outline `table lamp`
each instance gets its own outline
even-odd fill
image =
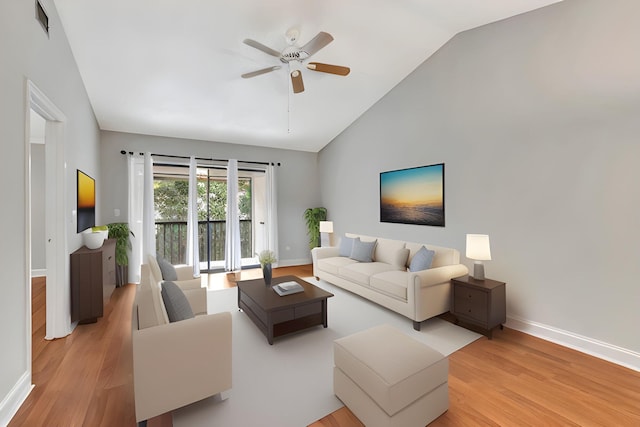
[[[321,246],[326,247],[331,246],[331,235],[333,232],[333,221],[319,221],[319,230],[321,237]]]
[[[484,265],[481,261],[491,260],[489,236],[481,234],[466,234],[466,257],[470,259],[474,260],[474,271],[472,277],[477,280],[485,280],[484,269]]]

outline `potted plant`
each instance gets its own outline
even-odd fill
[[[322,207],[318,207],[314,208],[309,208],[305,210],[304,214],[304,218],[306,222],[307,228],[307,233],[309,236],[309,245],[310,249],[320,246],[320,238],[319,225],[320,221],[325,221],[327,216],[327,212],[326,208]]]
[[[116,260],[116,286],[119,287],[125,285],[128,281],[128,255],[127,251],[131,249],[130,235],[135,237],[134,232],[131,232],[127,223],[112,223],[108,225],[108,237],[116,239],[115,256]]]
[[[263,275],[266,285],[269,286],[271,285],[272,273],[272,263],[276,262],[277,260],[273,251],[269,250],[263,250],[258,254],[258,258],[263,271]]]

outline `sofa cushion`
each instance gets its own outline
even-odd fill
[[[162,279],[166,281],[174,281],[178,280],[177,272],[174,266],[172,265],[165,259],[158,254],[156,258],[162,275]]]
[[[393,265],[397,264],[396,260],[399,250],[405,248],[405,243],[402,241],[386,239],[377,239],[377,242],[374,255],[374,261],[387,263]],[[406,265],[406,258],[402,264],[402,265]]]
[[[376,241],[368,242],[364,242],[357,238],[353,242],[353,246],[350,258],[360,262],[373,262],[373,255],[376,245]]]
[[[354,263],[343,267],[339,269],[339,276],[346,279],[350,280],[362,285],[369,286],[370,284],[370,277],[377,274],[387,271],[391,271],[395,268],[389,264],[377,262],[370,262],[368,263]]]
[[[404,271],[395,270],[393,271],[389,271],[376,274],[370,278],[370,286],[384,294],[406,301],[407,300],[408,272]]]
[[[343,257],[338,257],[321,258],[317,261],[317,265],[319,270],[324,271],[330,273],[334,275],[339,275],[339,269],[347,265],[356,263],[358,262],[347,257]]]
[[[435,252],[436,251],[430,250],[423,246],[414,256],[409,266],[409,271],[413,272],[425,270],[431,268]]]
[[[162,284],[162,289],[161,294],[167,313],[170,322],[175,322],[188,319],[195,317],[191,307],[184,293],[174,282],[168,281],[164,281]]]
[[[340,241],[339,250],[339,256],[348,257],[350,256],[352,251],[354,238],[345,236],[343,236]]]

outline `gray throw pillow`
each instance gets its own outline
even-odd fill
[[[170,323],[188,319],[195,317],[188,301],[182,290],[174,283],[169,281],[163,281],[161,293]]]
[[[339,249],[339,256],[348,257],[350,257],[352,251],[353,245],[355,238],[351,238],[344,235],[341,239]]]
[[[170,281],[174,281],[178,280],[177,274],[174,266],[158,254],[156,258],[161,271],[163,280]]]
[[[414,256],[411,261],[409,268],[409,272],[414,272],[428,269],[431,267],[435,253],[435,251],[427,249],[424,245]]]
[[[375,247],[377,241],[367,242],[361,242],[360,238],[356,238],[353,242],[353,246],[350,258],[360,262],[372,262],[373,258],[373,254]]]

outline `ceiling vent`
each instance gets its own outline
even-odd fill
[[[40,1],[38,0],[36,2],[36,18],[38,21],[42,26],[48,37],[49,34],[49,18]]]

